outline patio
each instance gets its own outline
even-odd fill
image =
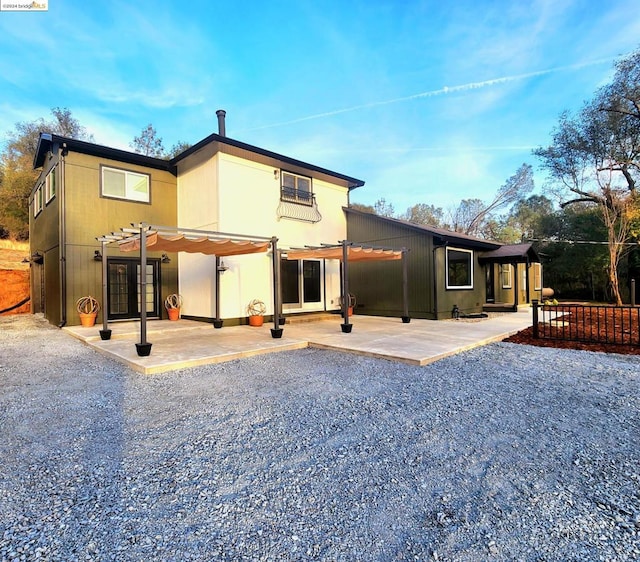
[[[328,349],[393,360],[415,365],[425,365],[465,350],[503,339],[531,325],[531,309],[523,306],[519,311],[473,321],[464,320],[438,321],[413,319],[405,324],[398,318],[374,317],[357,315],[352,317],[353,333],[343,333],[340,328],[342,317],[314,322],[286,323],[282,339],[272,338],[268,327],[233,326],[215,330],[211,324],[187,320],[171,321],[148,321],[146,338],[153,344],[150,357],[138,357],[135,345],[140,336],[140,321],[111,323],[112,335],[110,340],[101,340],[98,326],[89,328],[78,326],[64,327],[64,331],[88,344],[101,353],[127,365],[135,371],[145,374],[153,374],[207,364],[224,362],[254,355],[312,347]]]

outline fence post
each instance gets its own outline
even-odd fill
[[[533,330],[533,337],[537,339],[539,338],[538,321],[538,305],[539,301],[536,299],[532,300]]]
[[[636,279],[632,277],[631,282],[631,286],[630,290],[631,294],[631,306],[635,307],[636,305]]]

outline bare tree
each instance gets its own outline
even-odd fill
[[[481,237],[491,237],[491,224],[496,217],[492,216],[498,211],[503,210],[511,206],[533,190],[534,184],[532,166],[523,162],[514,175],[510,177],[498,191],[491,202],[487,203],[479,199],[463,199],[458,206],[450,210],[451,229],[469,235]]]
[[[142,129],[140,136],[134,137],[133,141],[130,143],[130,147],[137,153],[157,158],[165,158],[166,156],[165,150],[163,144],[162,138],[158,136],[156,129],[154,128],[152,124],[149,124]]]

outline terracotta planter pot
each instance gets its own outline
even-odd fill
[[[91,327],[95,325],[96,320],[97,316],[97,312],[93,313],[79,313],[81,325],[84,327]]]
[[[170,308],[168,309],[167,309],[169,320],[174,321],[175,321],[179,320],[180,316],[180,309],[178,308]]]
[[[264,321],[264,317],[260,315],[253,315],[248,317],[249,319],[249,325],[252,326],[258,327],[262,326]]]

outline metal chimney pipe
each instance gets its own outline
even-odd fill
[[[219,133],[217,133],[221,136],[226,136],[226,132],[225,121],[226,111],[221,109],[216,111],[216,113],[218,120],[218,125]]]

